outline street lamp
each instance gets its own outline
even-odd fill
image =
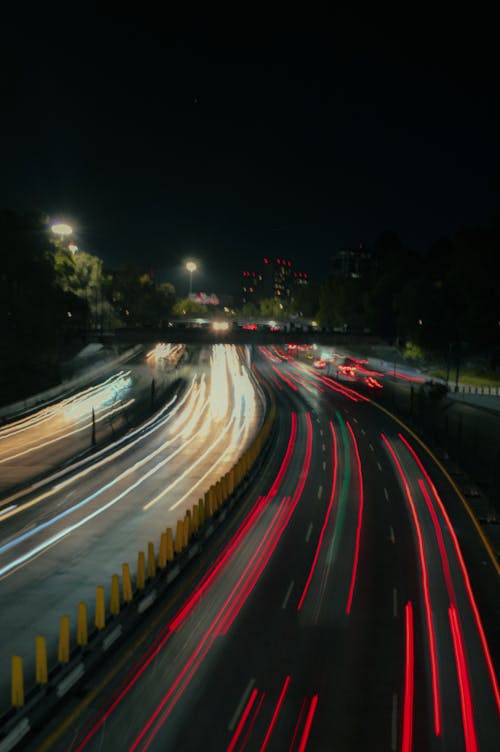
[[[56,223],[51,225],[51,229],[54,234],[58,235],[60,240],[64,240],[65,237],[73,233],[73,228],[69,225],[65,223]]]
[[[186,268],[187,270],[190,274],[189,295],[190,297],[192,293],[192,275],[194,271],[196,271],[197,267],[195,263],[189,260],[186,264]]]

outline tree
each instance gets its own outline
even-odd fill
[[[251,302],[246,302],[242,307],[240,311],[241,316],[249,318],[257,318],[259,315],[259,310],[255,304]]]
[[[275,319],[279,319],[287,315],[287,305],[284,301],[280,301],[275,298],[266,298],[261,300],[259,304],[261,316],[266,318]]]
[[[102,319],[103,291],[103,283],[102,260],[96,256],[80,251],[72,255],[68,250],[58,245],[54,253],[54,268],[57,283],[62,290],[70,293],[86,301],[90,315],[90,323],[94,328],[98,328],[101,314]]]
[[[191,317],[189,316],[207,317],[207,306],[204,305],[191,300],[188,298],[180,299],[173,305],[172,312],[174,316],[184,316]]]

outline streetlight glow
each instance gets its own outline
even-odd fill
[[[51,230],[57,235],[60,235],[62,238],[73,233],[73,228],[69,225],[65,223],[56,223],[51,226]]]

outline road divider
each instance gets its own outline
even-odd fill
[[[112,645],[116,648],[127,632],[135,626],[140,615],[150,607],[185,567],[191,558],[201,551],[203,545],[227,516],[227,510],[236,504],[254,480],[271,436],[276,417],[276,409],[273,394],[267,391],[268,407],[266,418],[254,439],[238,460],[177,522],[175,532],[169,527],[161,532],[156,556],[154,540],[147,543],[147,559],[143,549],[138,552],[136,577],[134,590],[129,564],[123,562],[121,576],[112,574],[109,596],[109,608],[107,612],[104,586],[97,586],[93,629],[89,631],[87,603],[79,602],[77,611],[76,644],[71,647],[70,615],[61,616],[58,651],[58,663],[49,670],[45,637],[36,636],[36,681],[25,698],[23,663],[22,656],[13,656],[11,670],[11,709],[0,718],[0,751],[9,752],[29,730],[51,715],[60,697],[86,673],[100,665],[103,653]]]

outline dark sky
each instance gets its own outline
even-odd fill
[[[406,19],[339,19],[321,32],[215,35],[208,31],[169,33],[158,17],[95,21],[81,13],[55,20],[48,12],[38,20],[13,19],[2,28],[2,170],[0,206],[41,211],[75,224],[80,247],[115,265],[132,261],[186,292],[188,275],[181,268],[188,256],[201,263],[194,287],[217,292],[235,291],[241,268],[253,268],[263,255],[285,255],[316,277],[326,273],[331,252],[362,242],[369,247],[383,229],[397,230],[406,245],[421,249],[464,224],[487,223],[498,215],[500,162],[499,73],[495,40],[488,30],[493,21]]]

